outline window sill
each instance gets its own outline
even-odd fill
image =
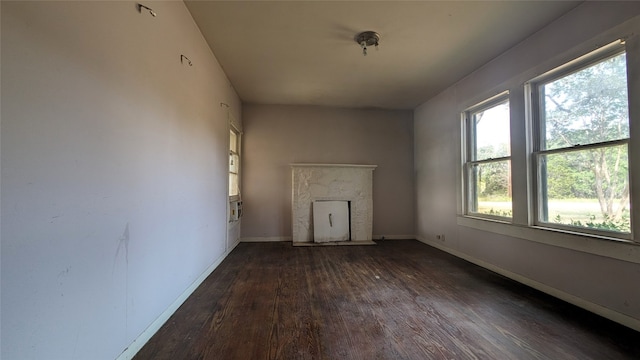
[[[631,241],[586,234],[578,234],[561,230],[529,226],[522,226],[495,220],[465,216],[458,216],[457,220],[457,224],[463,226],[480,230],[527,240],[548,245],[560,247],[634,263],[640,264],[640,244]]]

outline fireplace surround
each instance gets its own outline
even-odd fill
[[[373,171],[378,165],[336,164],[309,164],[297,163],[291,164],[292,174],[292,240],[294,245],[310,245],[314,244],[313,216],[312,209],[314,201],[324,200],[339,201],[348,201],[350,205],[350,221],[351,237],[350,241],[335,243],[341,245],[364,243],[372,243],[372,231],[373,209],[372,189]]]

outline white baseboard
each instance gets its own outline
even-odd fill
[[[243,242],[277,242],[292,241],[292,236],[275,236],[273,237],[242,237],[240,241]],[[384,240],[401,240],[416,239],[415,235],[373,235],[372,240],[381,240],[384,236]]]
[[[227,251],[225,255],[225,259],[227,254],[228,255],[231,251],[237,247],[237,245],[241,242],[239,237],[231,246]]]
[[[373,240],[383,240],[382,238],[384,237],[384,240],[410,240],[416,239],[416,235],[373,235]]]
[[[276,236],[272,237],[242,237],[240,241],[243,242],[277,242],[292,241],[292,237],[290,236]]]
[[[236,246],[240,242],[236,242],[231,249],[228,250],[199,276],[174,302],[152,323],[115,359],[118,360],[131,360],[137,353],[150,339],[164,324],[184,302],[220,264]]]
[[[277,242],[292,241],[292,236],[275,236],[273,237],[242,237],[240,241],[243,242]],[[373,235],[372,240],[381,240],[384,236],[384,240],[401,240],[416,239],[416,235]]]
[[[511,279],[577,306],[635,330],[640,332],[640,320],[597,304],[534,280],[512,272],[453,249],[444,246],[437,242],[433,242],[417,236],[417,240],[475,264],[482,267]]]

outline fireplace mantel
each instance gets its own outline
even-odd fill
[[[373,171],[378,165],[344,164],[328,164],[296,163],[291,165],[292,171],[292,239],[294,243],[313,243],[313,232],[312,209],[313,201],[320,200],[342,200],[350,202],[351,241],[372,241],[373,204],[372,195],[372,189]]]

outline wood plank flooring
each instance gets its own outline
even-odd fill
[[[378,246],[292,247],[291,243],[241,243],[205,281],[141,350],[134,359],[427,359],[640,359],[640,333],[614,323],[413,240],[395,241],[379,242]]]

